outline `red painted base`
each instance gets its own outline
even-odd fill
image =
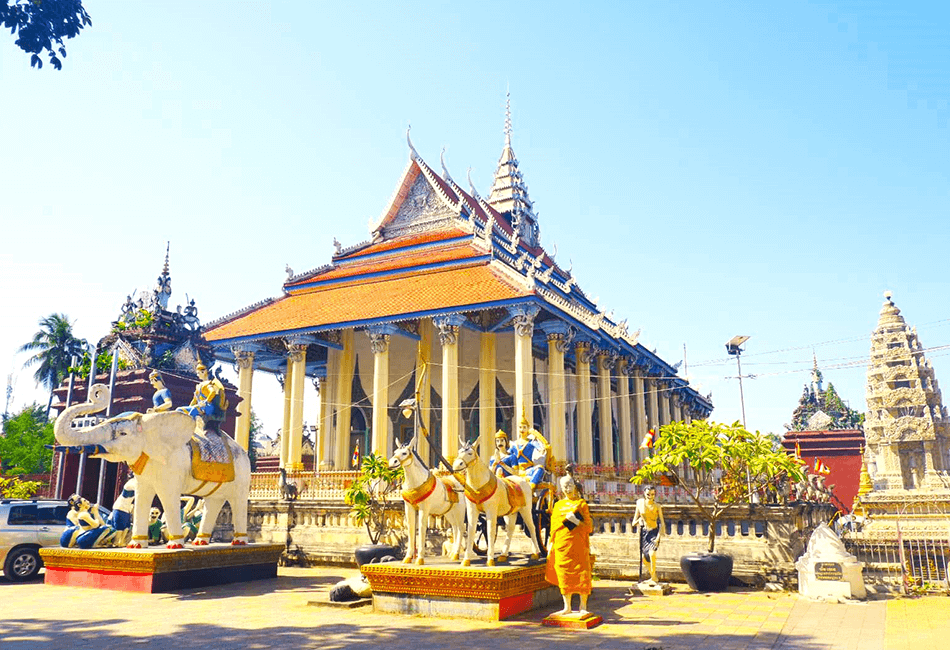
[[[148,574],[106,571],[100,570],[85,570],[54,568],[48,567],[46,571],[45,584],[62,586],[85,587],[123,591],[153,593],[154,574]]]
[[[589,613],[581,617],[576,616],[569,616],[552,614],[542,620],[542,625],[552,627],[571,629],[590,629],[601,624],[603,620],[601,616]]]

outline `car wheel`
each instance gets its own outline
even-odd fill
[[[4,574],[10,581],[25,581],[35,576],[38,572],[41,566],[41,560],[36,550],[31,548],[21,548],[10,552],[4,566]]]

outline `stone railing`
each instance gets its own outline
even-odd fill
[[[338,500],[342,502],[346,490],[359,477],[359,472],[351,471],[341,471],[317,473],[306,471],[287,471],[287,482],[297,488],[298,499],[317,500]],[[279,472],[256,472],[251,474],[251,483],[249,496],[251,500],[277,500],[283,497],[281,489],[281,477]]]
[[[793,504],[786,506],[733,506],[722,516],[716,538],[716,551],[733,556],[735,577],[750,584],[771,581],[793,584],[798,577],[793,563],[804,550],[809,535],[817,524],[829,520],[836,509],[827,504]],[[355,521],[349,506],[343,503],[342,482],[321,489],[340,496],[329,499],[309,497],[307,491],[298,501],[286,501],[279,498],[253,498],[250,503],[248,532],[252,541],[286,544],[293,555],[315,562],[350,564],[354,547],[368,543],[367,530]],[[635,513],[632,504],[606,504],[590,503],[590,511],[595,525],[590,547],[596,556],[595,572],[600,575],[636,579],[639,574],[639,536],[633,524]],[[664,580],[683,581],[678,559],[685,553],[707,550],[708,530],[696,507],[683,504],[664,504],[663,509],[666,524],[658,557],[658,571]],[[404,545],[405,531],[401,501],[391,501],[387,512],[392,532],[387,542]],[[428,544],[430,552],[438,553],[447,537],[443,521],[434,519],[429,522]],[[530,547],[527,537],[519,530],[514,537],[513,552],[528,553]]]

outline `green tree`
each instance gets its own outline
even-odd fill
[[[0,24],[14,33],[20,32],[15,44],[27,53],[31,54],[31,67],[42,67],[43,63],[40,54],[47,51],[51,64],[58,70],[63,67],[59,56],[66,58],[64,39],[74,38],[84,26],[91,25],[91,18],[82,5],[81,0],[0,0]]]
[[[53,423],[47,417],[42,406],[37,403],[26,407],[14,416],[7,419],[3,424],[3,435],[0,439],[0,470],[8,474],[37,474],[49,472],[52,458],[52,450],[45,448],[44,445],[54,443]]]
[[[385,516],[387,496],[402,482],[403,472],[401,467],[394,470],[389,468],[387,460],[384,456],[371,453],[363,457],[359,477],[345,492],[345,503],[351,506],[356,521],[365,525],[372,544],[376,544],[385,537],[388,529]]]
[[[772,439],[767,435],[749,432],[738,422],[728,425],[702,420],[695,420],[690,423],[676,422],[662,426],[651,456],[645,460],[630,482],[643,483],[665,476],[673,485],[681,487],[697,507],[709,526],[709,553],[714,551],[717,522],[730,505],[750,502],[751,495],[775,486],[783,477],[794,483],[804,479],[802,467],[795,459],[783,450],[774,448]]]
[[[47,388],[50,392],[46,413],[48,415],[52,404],[53,392],[67,374],[72,356],[82,354],[83,342],[74,336],[71,323],[66,315],[55,313],[41,319],[39,323],[40,329],[34,335],[32,340],[19,348],[17,352],[30,352],[34,354],[24,363],[24,367],[39,365],[33,376],[37,382]]]
[[[37,481],[24,481],[16,477],[6,478],[0,477],[0,498],[25,499],[32,497],[41,486],[41,482]]]
[[[252,407],[250,411],[250,426],[249,435],[248,454],[251,466],[251,471],[256,471],[257,453],[255,443],[258,434],[262,431],[263,426]]]

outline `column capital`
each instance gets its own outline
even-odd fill
[[[461,314],[450,314],[432,318],[433,325],[438,329],[440,342],[443,346],[456,344],[458,342],[459,328],[467,319]]]
[[[574,340],[575,354],[579,363],[589,364],[593,358],[593,352],[591,344],[588,340],[582,340]]]
[[[287,350],[287,359],[292,362],[295,363],[305,360],[308,344],[311,340],[306,337],[291,336],[283,339]]]
[[[534,304],[525,304],[523,305],[516,305],[508,308],[508,310],[517,336],[529,337],[533,335],[534,321],[540,312],[540,308]]]
[[[614,367],[620,358],[620,354],[610,349],[599,348],[594,353],[598,359],[603,368],[610,369]]]
[[[250,350],[236,346],[231,349],[235,359],[234,364],[238,371],[246,371],[252,367],[255,354],[254,350]]]
[[[559,352],[564,353],[567,351],[576,334],[576,330],[566,322],[558,320],[550,320],[540,323],[538,326],[546,336],[547,341],[555,343],[555,347]]]

